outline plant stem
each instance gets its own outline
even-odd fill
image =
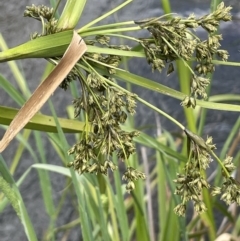
[[[185,128],[182,124],[172,117],[165,112],[161,110],[153,105],[142,99],[138,97],[136,99],[140,102],[144,104],[157,112],[164,116],[171,121],[181,128],[183,130],[185,130]]]
[[[135,25],[134,21],[127,21],[125,22],[121,22],[105,25],[98,26],[94,27],[86,28],[88,29],[82,28],[78,29],[77,31],[82,33],[87,32],[89,32],[99,30],[112,29],[125,26],[128,25]]]
[[[226,169],[222,162],[215,153],[211,150],[210,151],[211,155],[214,156],[217,161],[225,173],[228,179],[230,176],[230,175],[228,171]]]
[[[162,0],[161,3],[162,1],[162,5],[164,12],[165,13],[171,13],[172,11],[171,10],[171,6],[169,0]]]
[[[144,100],[139,97],[136,97],[137,100],[142,103],[159,113],[167,118],[178,126],[183,130],[185,130],[185,128],[182,124],[172,117],[165,112],[161,110],[153,105]],[[113,86],[126,93],[126,92],[129,93],[125,88],[123,88],[116,83],[115,83],[111,81],[106,78],[103,79],[110,85]],[[84,61],[92,70],[94,72],[101,77],[101,75],[91,66],[85,61]]]
[[[139,31],[141,28],[139,26],[136,26],[132,27],[127,27],[112,29],[100,30],[96,30],[84,32],[79,31],[79,30],[77,31],[81,36],[82,37],[90,36],[95,35],[104,35],[114,33],[124,32],[135,31]]]

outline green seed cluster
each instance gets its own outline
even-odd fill
[[[153,38],[141,39],[141,44],[145,52],[146,58],[148,62],[152,67],[152,70],[157,70],[161,71],[168,63],[168,68],[167,75],[174,71],[172,62],[181,59],[185,61],[195,60],[197,62],[194,70],[191,69],[192,74],[191,89],[191,96],[185,97],[181,104],[183,106],[195,108],[196,103],[195,99],[199,97],[205,99],[207,98],[206,88],[210,82],[207,76],[208,73],[212,73],[215,69],[212,61],[215,55],[225,62],[229,56],[226,50],[219,49],[220,45],[219,41],[222,40],[222,36],[215,34],[220,23],[220,21],[230,21],[231,17],[230,13],[231,7],[225,7],[223,1],[213,13],[204,16],[200,18],[196,18],[193,14],[185,19],[179,17],[175,17],[168,21],[159,21],[160,18],[156,18],[140,21],[135,21],[140,27],[148,30]],[[190,30],[198,28],[196,27],[201,27],[209,33],[209,36],[207,40],[201,40]]]
[[[31,17],[42,22],[43,28],[43,32],[40,34],[36,32],[32,34],[31,38],[33,39],[46,35],[52,34],[59,31],[57,28],[57,21],[53,16],[53,9],[43,5],[35,6],[37,5],[32,4],[31,6],[27,6],[25,11],[24,12],[24,17]]]
[[[222,171],[224,178],[225,179],[221,187],[214,187],[212,191],[212,194],[213,196],[221,194],[221,199],[229,205],[233,203],[238,203],[236,204],[240,205],[240,184],[230,176],[227,176],[225,171]],[[228,173],[231,174],[236,168],[232,161],[232,157],[228,156],[227,156],[223,162],[223,164]]]
[[[86,79],[81,79],[82,89],[82,96],[74,100],[73,103],[75,111],[75,117],[79,116],[82,110],[87,120],[92,125],[92,131],[87,134],[85,133],[81,141],[73,146],[69,151],[69,154],[74,154],[75,158],[73,162],[69,163],[69,166],[73,166],[79,173],[89,172],[90,173],[98,173],[107,174],[108,168],[115,171],[116,167],[112,162],[111,157],[115,151],[119,159],[126,160],[135,152],[135,147],[132,139],[140,133],[134,131],[129,133],[122,130],[120,126],[122,124],[127,120],[127,113],[134,114],[136,105],[135,95],[130,93],[121,91],[110,85],[106,82],[107,79],[94,73],[89,73]]]
[[[140,134],[136,131],[128,132],[122,130],[121,124],[125,124],[128,114],[134,115],[136,106],[136,95],[129,92],[118,86],[110,76],[115,73],[121,61],[121,57],[117,55],[112,55],[93,53],[85,53],[83,57],[63,81],[60,86],[66,91],[69,86],[70,82],[77,79],[81,85],[81,96],[73,101],[75,119],[82,113],[86,123],[85,130],[82,135],[80,141],[72,146],[68,153],[70,155],[74,155],[74,160],[67,165],[73,167],[79,174],[88,173],[102,174],[107,175],[109,169],[113,171],[118,168],[112,161],[112,156],[115,152],[120,160],[128,160],[129,156],[135,152],[135,145],[132,139]],[[53,17],[53,10],[42,5],[38,6],[33,5],[26,8],[24,15],[41,21],[44,29],[43,34],[34,33],[31,38],[35,38],[54,33],[61,30],[57,30],[57,21]],[[92,39],[84,39],[87,45],[101,46],[114,49],[127,50],[132,50],[126,45],[111,45],[109,36],[97,35]],[[134,189],[134,182],[140,178],[145,178],[145,175],[137,171],[133,168],[128,167],[127,171],[123,176],[123,180],[127,180],[127,191]],[[91,66],[97,63],[100,64],[106,68],[109,76],[99,74]],[[55,57],[53,61],[58,61],[59,57]],[[83,64],[86,67],[82,69]]]
[[[53,12],[53,8],[50,8],[46,6],[42,5],[37,6],[33,4],[31,6],[27,6],[25,11],[24,12],[24,17],[30,17],[34,18],[38,20],[41,20],[41,17],[49,21],[52,17]]]
[[[115,74],[116,72],[116,68],[118,68],[120,64],[122,59],[121,56],[115,55],[109,55],[94,53],[87,53],[86,52],[85,57],[88,57],[88,60],[97,61],[103,65],[106,66],[109,74]],[[102,35],[97,35],[96,34],[95,39],[88,40],[86,39],[85,41],[87,45],[98,46],[98,45],[109,48],[123,50],[124,50],[128,51],[132,49],[129,46],[125,45],[111,45],[110,42],[110,37]]]
[[[81,86],[81,95],[73,101],[75,119],[80,115],[85,119],[85,128],[79,141],[71,147],[67,154],[74,156],[74,160],[67,165],[73,167],[79,174],[88,173],[107,175],[109,169],[114,172],[118,166],[112,162],[112,157],[115,152],[118,158],[127,162],[130,155],[136,152],[133,138],[139,135],[138,131],[126,132],[120,126],[125,123],[129,114],[133,116],[135,112],[137,96],[120,87],[113,78],[122,60],[121,56],[114,54],[91,53],[87,52],[60,85],[65,91],[68,87],[70,82],[77,79]],[[197,98],[207,99],[206,89],[210,82],[206,75],[215,71],[213,60],[215,56],[226,62],[228,58],[228,51],[220,49],[220,43],[222,36],[215,33],[221,21],[231,21],[230,7],[225,7],[222,2],[213,13],[197,18],[193,14],[185,19],[176,16],[170,20],[161,20],[165,17],[147,19],[142,21],[134,21],[143,29],[147,29],[151,36],[149,38],[135,39],[143,48],[147,62],[151,65],[152,69],[160,71],[168,65],[167,76],[174,71],[174,62],[179,59],[183,60],[192,73],[191,84],[191,95],[185,97],[180,105],[195,108]],[[205,140],[185,129],[189,144],[189,159],[185,166],[183,174],[177,174],[175,194],[180,195],[182,202],[173,210],[179,215],[185,215],[187,202],[192,201],[196,212],[201,213],[205,211],[206,207],[201,197],[203,188],[211,188],[205,177],[204,172],[212,160],[211,156],[215,157],[213,151],[215,147],[210,136]],[[229,174],[235,169],[231,157],[227,157],[221,164],[224,181],[222,187],[214,187],[212,195],[221,194],[221,199],[228,204],[235,202],[240,203],[240,186]],[[61,29],[57,29],[57,21],[53,16],[53,9],[43,6],[32,5],[26,8],[24,15],[42,21],[43,33],[34,33],[31,38],[35,38],[61,31]],[[97,35],[92,38],[89,36],[84,40],[87,45],[130,51],[130,47],[126,45],[112,45],[110,37],[103,35]],[[135,187],[135,181],[146,178],[145,174],[131,167],[127,164],[127,169],[122,178],[127,182],[126,191],[132,191]],[[201,40],[192,31],[198,27],[202,27],[209,35],[207,39]],[[192,60],[196,62],[194,69],[191,69],[187,62]],[[54,62],[60,61],[58,56],[50,60]]]
[[[75,68],[72,69],[72,70],[63,81],[59,86],[61,88],[65,90],[67,90],[69,86],[69,84],[73,81],[77,79],[78,75],[76,72]]]
[[[237,183],[234,179],[230,177],[223,183],[221,188],[219,187],[214,187],[212,193],[213,196],[218,194],[222,194],[220,199],[227,203],[229,205],[233,203],[238,203],[236,204],[240,205],[240,187],[239,183]]]
[[[126,191],[127,190],[129,192],[135,189],[135,185],[134,182],[140,179],[145,179],[146,177],[147,176],[143,173],[131,167],[128,167],[122,178],[122,179],[127,181]]]
[[[186,211],[186,206],[189,201],[193,201],[194,208],[197,213],[201,213],[207,210],[206,206],[202,200],[202,192],[203,188],[210,189],[210,185],[206,179],[204,172],[209,166],[212,161],[211,155],[215,156],[213,150],[217,148],[212,143],[212,137],[208,137],[206,141],[205,141],[200,137],[186,129],[185,130],[189,143],[189,149],[190,149],[188,161],[185,166],[184,170],[184,174],[177,174],[177,178],[173,181],[176,183],[176,187],[175,194],[181,196],[182,202],[176,206],[174,210],[176,214],[180,216],[184,216]],[[221,162],[222,168],[222,174],[224,181],[221,187],[213,187],[211,194],[213,196],[221,194],[221,199],[228,205],[235,202],[240,205],[240,184],[229,175],[234,171],[236,167],[232,162],[232,157],[227,156],[225,160]]]
[[[88,74],[86,79],[81,79],[82,89],[82,96],[73,101],[75,112],[75,117],[79,116],[82,110],[92,127],[92,131],[88,133],[84,133],[81,141],[73,146],[67,154],[74,155],[74,161],[69,163],[68,167],[73,167],[79,174],[86,173],[99,173],[107,175],[108,169],[113,171],[117,169],[117,166],[110,160],[114,152],[120,160],[127,160],[131,154],[135,153],[135,148],[133,138],[139,135],[138,131],[129,132],[131,133],[122,130],[120,125],[126,122],[127,117],[127,113],[134,114],[136,105],[136,95],[128,92],[124,92],[110,85],[106,81],[107,79],[93,72]],[[130,167],[129,166],[122,179],[127,181],[126,191],[134,190],[134,182],[140,178],[145,178],[145,175]]]
[[[86,77],[79,74],[77,77],[82,85],[82,93],[81,97],[77,98],[73,101],[74,109],[74,116],[78,117],[82,111],[86,120],[92,125],[92,131],[83,136],[82,140],[76,144],[69,150],[69,154],[74,155],[74,161],[68,164],[80,173],[96,173],[107,174],[108,170],[116,170],[117,166],[112,162],[111,158],[114,152],[120,160],[127,160],[131,154],[135,153],[135,145],[132,139],[140,134],[136,131],[130,132],[123,131],[120,125],[125,123],[127,119],[128,113],[132,115],[135,114],[136,102],[136,95],[124,90],[121,90],[111,84],[116,81],[110,77],[105,76],[93,71],[86,72]],[[114,74],[121,61],[121,57],[116,55],[105,55],[94,53],[86,53],[83,58],[90,63],[98,62],[104,65],[110,75]],[[114,45],[110,45],[110,38],[106,36],[98,35],[93,39],[89,39],[85,40],[88,45],[104,46],[109,48],[130,50],[129,46],[122,45],[118,46]],[[125,173],[122,179],[127,181],[126,189],[129,191],[135,188],[133,182],[139,178],[125,178]],[[132,168],[131,174],[141,173]],[[142,173],[142,178],[145,178]]]
[[[20,216],[19,217],[21,221],[22,215],[22,214],[20,210],[20,206],[19,197],[15,189],[11,187],[10,183],[8,183],[1,175],[0,178],[0,189],[1,193],[3,193],[10,203],[18,216]]]
[[[212,160],[209,151],[215,149],[215,145],[212,144],[212,138],[208,137],[206,141],[194,134],[187,130],[186,129],[186,133],[189,139],[190,145],[190,150],[189,159],[185,166],[184,170],[184,174],[177,174],[177,179],[173,180],[177,184],[175,194],[181,196],[182,203],[176,206],[174,210],[177,215],[182,216],[186,215],[185,214],[186,209],[186,205],[189,201],[193,201],[194,209],[197,213],[201,213],[207,210],[206,206],[202,200],[201,196],[203,188],[209,189],[210,185],[203,174],[203,170],[209,167],[209,165]]]

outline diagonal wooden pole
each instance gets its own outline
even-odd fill
[[[40,109],[49,98],[56,89],[67,75],[86,51],[87,47],[85,43],[81,37],[76,33],[78,32],[73,31],[73,37],[71,42],[65,53],[62,58],[58,64],[45,80],[40,84],[28,100],[22,107],[12,121],[9,126],[0,142],[0,153],[4,151],[11,141],[22,129]]]

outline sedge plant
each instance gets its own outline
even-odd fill
[[[55,167],[47,163],[39,134],[34,134],[41,154],[41,164],[34,164],[32,168],[38,168],[43,194],[45,183],[51,186],[46,170],[60,173],[71,180],[77,198],[79,218],[75,223],[58,229],[67,229],[80,222],[83,240],[134,240],[154,240],[154,230],[148,227],[143,186],[146,176],[140,164],[136,160],[136,142],[154,148],[157,152],[158,164],[154,170],[161,175],[158,191],[164,193],[164,187],[168,185],[173,197],[166,210],[160,209],[159,217],[161,233],[159,240],[188,240],[192,229],[184,224],[183,219],[173,215],[173,211],[179,216],[185,216],[188,202],[192,202],[196,213],[201,214],[207,211],[208,199],[203,197],[205,190],[211,190],[211,195],[220,194],[222,200],[229,204],[235,203],[240,204],[240,186],[231,174],[235,170],[234,160],[231,156],[219,157],[214,152],[215,147],[212,136],[204,141],[191,124],[189,129],[171,116],[118,84],[119,79],[181,100],[181,107],[192,109],[199,107],[214,109],[236,111],[240,110],[237,105],[215,103],[208,100],[208,87],[211,81],[209,77],[215,70],[214,63],[225,64],[229,56],[228,52],[220,48],[221,35],[216,32],[221,21],[231,21],[230,8],[221,3],[210,13],[197,19],[193,14],[186,18],[179,17],[169,13],[163,16],[135,21],[121,22],[105,25],[97,25],[100,21],[132,1],[128,0],[116,8],[80,28],[75,30],[83,39],[87,46],[87,50],[63,81],[59,87],[65,90],[70,88],[74,97],[71,115],[76,119],[81,117],[82,121],[61,119],[57,117],[51,101],[49,104],[53,117],[37,114],[31,122],[27,124],[26,128],[48,132],[48,138],[66,167]],[[31,34],[31,40],[21,45],[0,53],[0,62],[29,58],[45,58],[50,65],[58,65],[72,38],[74,29],[84,11],[85,1],[68,1],[59,19],[55,17],[60,0],[54,7],[28,5],[23,15],[41,21],[43,32]],[[167,118],[175,124],[186,134],[186,155],[179,154],[174,146],[167,146],[166,141],[174,142],[167,133],[163,135],[167,139],[162,142],[154,139],[139,131],[125,125],[130,115],[134,115],[137,102],[140,102]],[[165,67],[169,76],[174,70],[174,65],[182,63],[191,78],[188,88],[188,93],[183,93],[129,72],[121,68],[121,63],[124,58],[146,58],[146,64],[151,65],[153,71],[161,71]],[[18,191],[12,192],[8,183],[13,184],[3,174],[2,189],[13,206],[26,228],[29,240],[37,240],[28,218],[23,219],[27,215],[15,201],[19,195]],[[51,220],[46,240],[54,239],[58,228],[54,228],[58,208],[53,204],[50,193],[45,193],[46,209]],[[223,182],[211,187],[205,173],[213,159],[218,163]],[[21,105],[29,94],[26,87],[24,99],[8,82],[1,76],[1,87]],[[1,106],[0,123],[8,125],[14,117],[16,110]],[[123,34],[127,32],[142,31],[148,30],[148,36],[141,39]],[[77,133],[75,144],[69,148],[64,132]],[[208,33],[208,37],[202,41],[193,30],[200,27]],[[111,38],[127,39],[131,44],[111,45]],[[168,220],[179,232],[174,236],[167,229]],[[130,222],[126,212],[133,208],[136,215],[134,220]],[[18,136],[34,157],[31,147],[27,146],[27,136]],[[210,240],[214,240],[216,236],[215,228],[210,228],[209,235]],[[119,161],[123,161],[126,167],[122,174],[119,173]],[[183,163],[182,173],[176,173],[178,162]],[[110,185],[109,171],[113,171],[114,186]],[[131,198],[123,200],[125,191],[131,193]],[[80,93],[76,92],[76,80],[81,85]],[[5,166],[1,171],[11,175]],[[126,183],[123,191],[120,178]],[[25,173],[19,183],[23,181],[29,170]],[[160,197],[162,207],[164,199]],[[207,233],[201,233],[198,237],[203,236]]]

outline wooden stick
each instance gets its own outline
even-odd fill
[[[40,109],[68,74],[85,52],[88,49],[82,38],[74,30],[72,40],[70,44],[62,58],[58,64],[45,80],[41,83],[28,100],[22,107],[12,121],[9,126],[0,142],[0,153],[3,152],[10,142],[22,129]]]

